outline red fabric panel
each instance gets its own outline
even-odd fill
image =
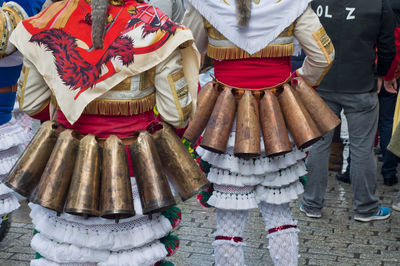
[[[37,119],[41,121],[46,121],[50,120],[50,118],[49,105],[47,105],[43,110],[35,115],[31,116],[32,118]]]
[[[282,57],[278,58],[255,58],[235,60],[221,60],[223,61],[214,60],[215,74],[216,79],[221,82],[230,86],[239,88],[258,89],[276,86],[277,85],[285,81],[291,74],[291,64],[290,57]]]
[[[101,138],[106,138],[110,135],[115,135],[121,138],[130,136],[136,131],[144,130],[152,123],[157,121],[152,110],[141,114],[130,116],[113,116],[91,115],[84,114],[72,125],[69,123],[63,113],[59,109],[58,111],[57,118],[59,123],[63,125],[64,127],[75,130],[83,134],[92,134],[97,136]]]
[[[396,28],[395,29],[395,39],[396,51],[396,55],[392,62],[391,68],[390,68],[388,72],[384,78],[385,81],[389,81],[394,79],[395,77],[396,79],[400,78],[400,59],[399,61],[400,53],[400,28],[398,27]]]

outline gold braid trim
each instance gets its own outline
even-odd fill
[[[269,45],[255,54],[251,55],[245,51],[239,48],[234,46],[226,47],[219,47],[208,44],[207,55],[212,58],[217,60],[240,59],[250,58],[279,57],[284,57],[292,55],[294,51],[294,43],[287,43],[289,44],[275,45]]]
[[[154,92],[149,95],[139,99],[132,99],[128,100],[120,99],[115,100],[113,99],[105,99],[99,98],[94,100],[85,107],[83,114],[100,115],[109,115],[130,116],[140,114],[152,110],[156,102],[156,97]],[[59,107],[54,96],[52,96],[51,100],[53,105],[59,109]]]

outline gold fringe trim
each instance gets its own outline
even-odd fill
[[[239,48],[234,46],[228,47],[219,47],[208,44],[207,55],[212,58],[217,60],[240,59],[250,58],[279,57],[284,57],[292,55],[294,52],[294,46],[293,42],[288,44],[278,45],[268,45],[267,47],[252,55],[243,50]]]
[[[155,92],[149,95],[139,99],[124,100],[122,99],[115,100],[109,99],[95,99],[84,108],[83,114],[100,115],[109,115],[130,116],[140,114],[152,110],[156,102],[156,97]],[[52,96],[51,99],[52,104],[58,108],[56,109],[60,109],[58,105],[54,96]]]

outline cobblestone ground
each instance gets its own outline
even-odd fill
[[[306,218],[297,208],[297,202],[292,205],[295,218],[299,220],[300,236],[300,265],[400,265],[400,212],[394,212],[389,220],[361,223],[353,220],[351,185],[340,183],[334,178],[334,173],[330,173],[325,206],[322,219]],[[180,236],[181,242],[179,250],[172,260],[177,265],[205,266],[213,264],[212,235],[215,224],[215,212],[211,209],[206,209],[198,205],[193,199],[188,202],[180,205],[184,218],[179,229],[175,233]],[[11,226],[8,234],[0,244],[0,265],[14,266],[29,265],[29,260],[33,258],[34,253],[30,248],[29,243],[32,236],[32,226],[28,214],[28,207],[24,204],[21,209],[13,213]],[[251,211],[250,217],[245,236],[246,265],[272,265],[267,248],[267,241],[263,222],[258,211]],[[383,205],[390,206],[399,193],[399,184],[392,187],[383,186],[380,174],[377,193]]]

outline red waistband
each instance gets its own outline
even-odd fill
[[[217,236],[216,235],[215,240],[225,240],[229,241],[232,240],[237,243],[239,242],[243,242],[243,238],[241,237],[233,237],[229,236],[231,237],[225,236]]]
[[[269,229],[268,232],[269,233],[271,233],[269,234],[273,233],[284,230],[292,228],[297,228],[297,226],[295,225],[284,225],[282,226],[281,226]]]
[[[114,116],[94,115],[82,114],[80,118],[72,125],[68,121],[63,113],[58,109],[57,118],[58,122],[66,128],[75,130],[85,135],[90,134],[96,135],[98,137],[102,138],[106,138],[111,135],[115,135],[119,137],[119,138],[131,136],[136,131],[144,130],[151,124],[157,120],[154,116],[153,111],[150,111],[136,115],[128,116]]]
[[[214,60],[215,72],[215,76],[217,80],[229,86],[240,88],[254,89],[258,89],[272,87],[282,83],[290,77],[291,73],[291,68],[290,57],[283,57],[281,58],[255,58],[235,60],[221,60],[223,61]]]

